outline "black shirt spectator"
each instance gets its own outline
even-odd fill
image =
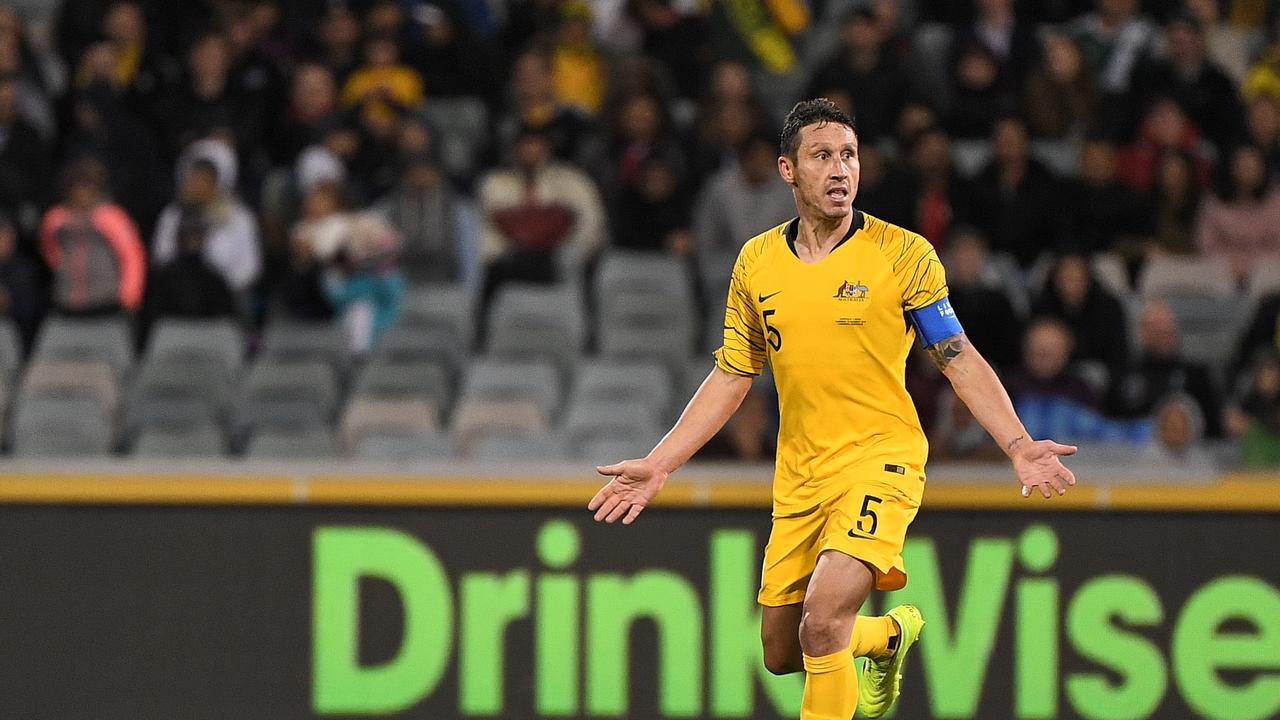
[[[977,229],[961,227],[956,230],[949,241],[946,257],[950,301],[968,336],[975,346],[995,367],[1007,370],[1014,368],[1019,363],[1022,323],[1007,294],[988,282],[988,253],[985,239]]]
[[[1069,213],[1064,219],[1071,231],[1063,238],[1066,251],[1088,254],[1113,251],[1122,238],[1140,235],[1145,229],[1143,198],[1119,180],[1116,173],[1116,151],[1114,145],[1102,138],[1086,141],[1082,148],[1078,177],[1066,182],[1065,193]]]
[[[1075,338],[1073,361],[1097,361],[1103,363],[1111,374],[1121,371],[1126,363],[1128,352],[1128,337],[1124,310],[1120,302],[1100,285],[1092,276],[1087,259],[1081,255],[1072,254],[1060,257],[1055,264],[1048,281],[1031,308],[1034,317],[1052,317],[1060,320],[1070,328]]]
[[[816,97],[831,87],[846,91],[853,100],[860,138],[865,142],[873,142],[892,133],[906,95],[908,79],[905,69],[898,58],[884,49],[882,36],[872,9],[867,6],[859,6],[850,12],[842,25],[842,45],[836,54],[817,70],[809,85],[807,97]]]
[[[1217,147],[1221,153],[1243,136],[1243,113],[1236,86],[1226,73],[1208,59],[1203,31],[1198,20],[1190,13],[1178,13],[1165,29],[1167,57],[1147,67],[1145,81],[1141,86],[1150,98],[1172,98]]]

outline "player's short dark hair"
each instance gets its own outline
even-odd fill
[[[826,98],[815,98],[797,103],[787,115],[785,119],[780,139],[780,153],[794,159],[799,148],[801,130],[805,127],[816,124],[835,123],[845,125],[857,134],[856,127],[853,120],[847,115],[833,102]]]

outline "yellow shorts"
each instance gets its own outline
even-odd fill
[[[871,472],[860,472],[858,480],[844,492],[812,508],[789,514],[775,512],[770,537],[765,552],[758,603],[767,606],[798,604],[804,600],[808,584],[821,552],[834,550],[863,561],[875,570],[875,588],[884,591],[900,589],[906,584],[907,576],[901,555],[907,529],[918,512],[925,481],[923,472],[907,467],[892,480],[875,476],[889,471],[877,467]]]

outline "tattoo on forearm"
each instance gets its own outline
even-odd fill
[[[1025,439],[1025,435],[1020,435],[1009,442],[1006,446],[1006,451],[1011,451],[1017,447]]]
[[[944,370],[950,363],[957,356],[966,348],[971,345],[964,334],[957,334],[929,346],[926,351],[939,369]]]

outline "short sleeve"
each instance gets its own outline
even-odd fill
[[[716,365],[722,370],[733,375],[748,376],[759,375],[763,370],[767,359],[764,336],[754,301],[748,289],[746,252],[739,255],[731,275],[723,325],[723,344],[715,353]]]
[[[932,245],[920,235],[899,230],[903,234],[902,245],[895,257],[891,256],[893,271],[903,295],[903,308],[908,311],[920,309],[947,297],[948,293],[945,271]]]

